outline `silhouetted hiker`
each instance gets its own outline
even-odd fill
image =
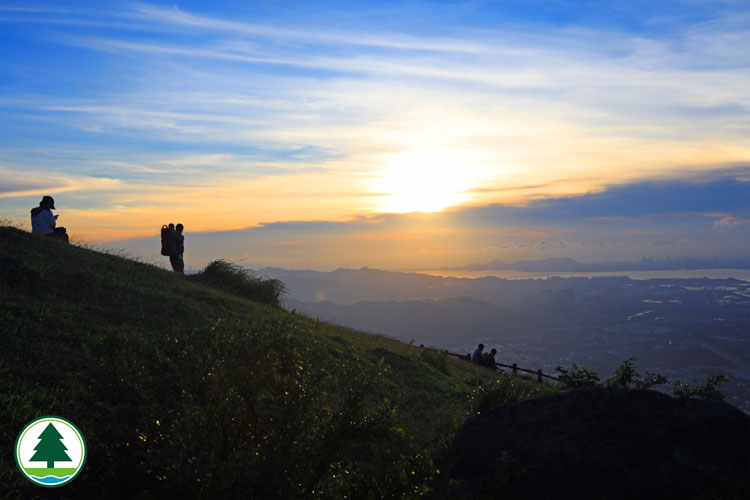
[[[494,369],[496,366],[495,356],[497,352],[496,348],[492,348],[490,352],[483,354],[482,359],[482,364]]]
[[[471,359],[471,363],[482,364],[482,358],[484,345],[480,343],[477,348],[472,355]]]
[[[184,228],[183,224],[179,223],[175,226],[174,239],[177,254],[175,260],[170,257],[170,261],[174,270],[174,271],[182,273],[184,272],[184,261],[183,257],[184,251],[184,237],[182,233]]]
[[[69,243],[69,239],[65,227],[56,227],[56,220],[59,215],[53,215],[51,210],[55,209],[54,200],[51,196],[44,196],[38,206],[31,210],[32,234],[39,234],[52,237],[60,240]]]
[[[169,225],[163,225],[161,229],[161,254],[169,257],[172,267],[175,272],[183,272],[184,267],[182,264],[181,255],[177,252],[183,238],[183,237],[177,235],[174,224],[170,223]]]

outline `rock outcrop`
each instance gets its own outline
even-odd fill
[[[470,419],[456,434],[454,444],[456,456],[450,476],[466,480],[467,487],[476,493],[509,498],[585,500],[591,498],[625,499],[662,498],[695,498],[699,492],[713,492],[717,498],[742,497],[750,486],[750,417],[727,403],[693,399],[677,399],[655,391],[594,388],[573,391],[496,407]]]

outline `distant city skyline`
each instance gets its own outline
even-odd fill
[[[47,193],[56,197],[58,214],[74,240],[120,248],[159,263],[157,236],[160,224],[182,222],[186,228],[186,265],[195,269],[218,257],[263,266],[321,269],[368,266],[389,269],[459,266],[480,262],[568,257],[587,262],[685,256],[745,256],[750,243],[750,57],[750,8],[745,2],[688,0],[615,2],[533,0],[494,2],[194,2],[4,2],[0,7],[0,218],[28,226],[29,211]]]

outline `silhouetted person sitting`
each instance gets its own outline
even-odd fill
[[[179,223],[174,228],[174,232],[172,236],[174,245],[176,252],[175,256],[170,255],[170,262],[175,272],[184,273],[184,261],[183,257],[184,251],[184,237],[182,233],[184,228],[183,224]]]
[[[495,356],[498,351],[494,348],[488,353],[483,354],[481,364],[494,369],[496,366]]]
[[[31,210],[32,234],[39,234],[51,237],[69,243],[69,239],[65,227],[56,227],[56,220],[59,215],[53,215],[51,210],[55,209],[54,200],[51,196],[44,196],[40,202],[39,206]]]
[[[472,355],[471,359],[471,363],[482,364],[482,360],[484,345],[480,343],[477,348]]]

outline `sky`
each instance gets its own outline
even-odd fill
[[[120,250],[160,264],[158,233],[162,223],[185,224],[187,268],[196,269],[219,257],[248,265],[319,269],[366,266],[395,269],[454,266],[499,259],[507,261],[565,256],[587,261],[693,256],[746,256],[750,237],[750,8],[748,1],[596,1],[200,2],[46,2],[1,0],[0,5],[0,219],[29,229],[29,211],[47,193],[56,198],[56,211],[75,242]]]

